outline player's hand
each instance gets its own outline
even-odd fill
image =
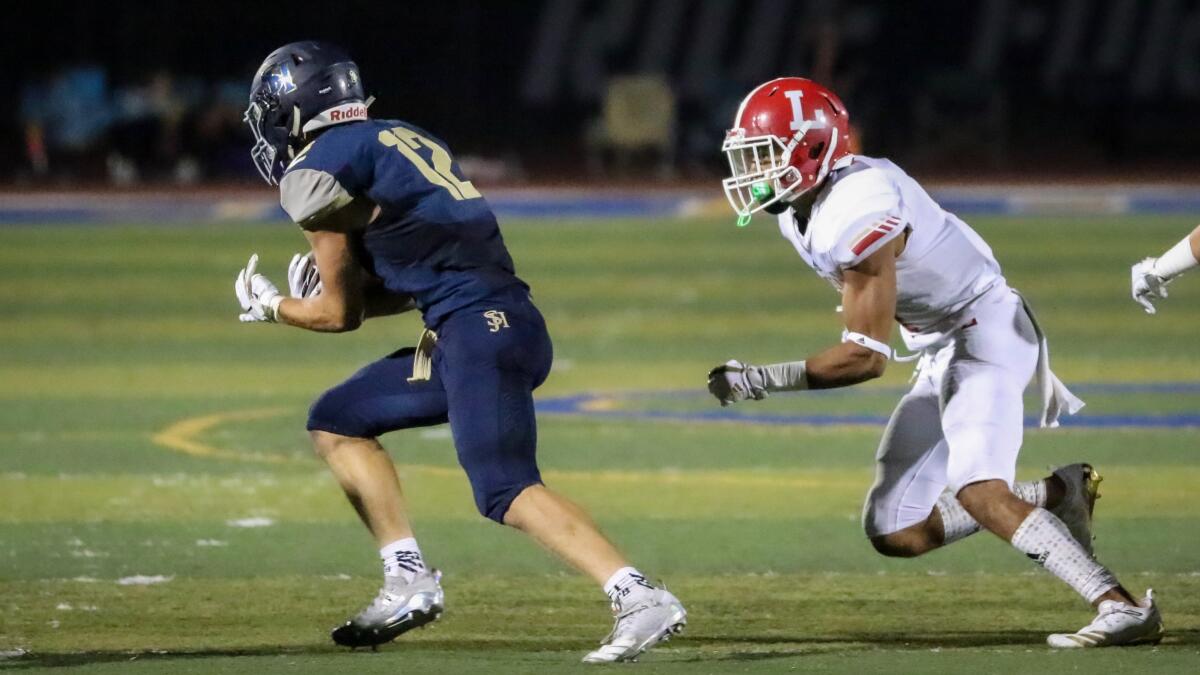
[[[315,296],[320,294],[323,288],[313,252],[302,255],[298,253],[293,256],[288,268],[288,274],[289,290],[291,297],[301,299]]]
[[[708,375],[708,391],[715,396],[723,407],[748,399],[761,400],[767,397],[768,393],[763,385],[761,376],[756,372],[756,367],[736,360],[730,360],[725,363],[712,369]]]
[[[1152,258],[1147,258],[1131,267],[1131,283],[1133,300],[1141,304],[1147,314],[1156,314],[1156,309],[1150,299],[1163,299],[1168,298],[1167,281],[1153,272],[1156,260]]]
[[[261,274],[255,273],[259,257],[254,253],[250,258],[246,267],[241,270],[235,282],[235,293],[243,311],[238,317],[241,322],[274,322],[277,318],[278,307],[284,298],[273,284]]]

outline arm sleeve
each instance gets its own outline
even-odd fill
[[[294,222],[302,226],[319,219],[349,204],[354,199],[349,191],[340,184],[334,175],[317,169],[304,168],[289,171],[280,182],[280,197],[281,205]]]
[[[357,135],[336,133],[336,129],[308,146],[292,161],[280,182],[280,203],[291,219],[302,227],[346,206],[369,185],[371,158]]]

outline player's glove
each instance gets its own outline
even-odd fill
[[[723,407],[748,399],[761,400],[768,396],[761,373],[757,367],[734,360],[730,360],[725,363],[712,369],[708,375],[708,389],[717,399]]]
[[[1133,299],[1140,304],[1148,314],[1156,314],[1156,309],[1150,299],[1164,299],[1168,297],[1167,287],[1167,280],[1155,273],[1154,270],[1156,259],[1152,258],[1147,258],[1131,267],[1131,283]]]
[[[289,265],[288,274],[289,290],[291,297],[301,299],[315,296],[320,294],[323,288],[313,253],[309,253],[302,255],[298,253],[294,255]]]
[[[259,257],[254,253],[250,258],[246,267],[239,273],[235,283],[235,293],[243,310],[238,319],[243,322],[273,322],[277,320],[278,308],[284,298],[273,284],[261,274],[255,273]]]

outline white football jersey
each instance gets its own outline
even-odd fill
[[[791,208],[778,216],[782,235],[790,241],[805,262],[840,291],[844,269],[856,266],[895,237],[910,232],[906,246],[897,260],[897,317],[907,348],[919,351],[939,342],[943,336],[957,328],[964,309],[989,291],[1008,288],[996,260],[984,240],[956,216],[943,210],[914,179],[889,160],[854,155],[852,161],[835,171],[818,195],[803,229]]]

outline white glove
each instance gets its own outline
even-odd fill
[[[291,297],[301,299],[315,296],[320,294],[323,288],[313,253],[309,253],[302,255],[298,253],[293,256],[288,268],[288,275],[289,289]]]
[[[729,360],[724,364],[713,368],[708,375],[708,389],[717,399],[723,407],[748,399],[761,400],[767,397],[768,393],[764,386],[762,375],[755,366],[744,364],[736,360]]]
[[[246,267],[239,273],[235,283],[235,293],[244,312],[237,317],[243,322],[273,322],[277,320],[278,307],[283,298],[275,286],[262,275],[255,273],[259,257],[254,253],[250,258]]]
[[[1168,298],[1167,281],[1154,272],[1156,258],[1147,258],[1131,267],[1131,283],[1133,300],[1141,304],[1147,314],[1156,314],[1156,309],[1150,299],[1163,299]]]

